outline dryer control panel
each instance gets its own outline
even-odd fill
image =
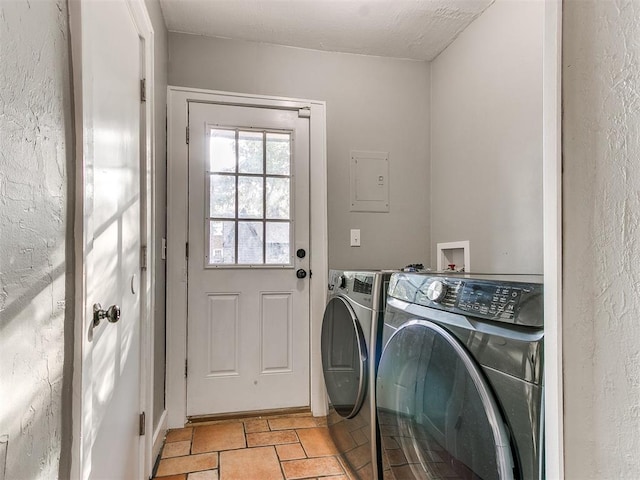
[[[389,288],[389,296],[412,303],[455,313],[508,323],[539,327],[543,326],[542,284],[509,280],[493,280],[489,278],[474,278],[467,275],[463,278],[437,276],[414,273],[393,274]]]

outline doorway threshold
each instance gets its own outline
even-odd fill
[[[200,425],[204,423],[241,419],[244,418],[256,418],[266,416],[272,417],[283,416],[308,415],[312,412],[309,406],[299,407],[250,411],[235,412],[216,414],[192,416],[188,417],[185,426],[195,425],[196,424]]]

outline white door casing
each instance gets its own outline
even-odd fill
[[[147,76],[153,82],[153,30],[143,2],[138,0],[120,0],[108,2],[84,0],[70,3],[70,15],[76,127],[77,170],[76,217],[76,305],[79,321],[75,327],[72,466],[72,478],[149,478],[151,471],[151,437],[140,435],[141,411],[148,414],[142,426],[146,431],[152,411],[148,408],[151,388],[152,340],[149,334],[149,312],[153,311],[153,271],[141,265],[141,246],[149,244],[153,237],[149,224],[153,211],[153,87],[147,89],[148,104],[141,98],[141,79]],[[105,318],[94,324],[94,305],[98,302],[105,311],[112,305],[120,307],[120,319],[114,323]]]
[[[309,406],[309,279],[296,277],[297,270],[309,271],[309,120],[307,115],[299,116],[297,110],[271,109],[189,102],[189,247],[188,270],[188,347],[187,412],[188,416]],[[287,163],[270,168],[269,153],[271,145],[286,145],[291,155],[283,151]],[[225,227],[224,240],[227,244],[222,255],[221,235],[215,235],[210,226]],[[244,162],[243,145],[253,145],[251,163]],[[299,259],[294,252],[304,249],[307,255]],[[209,148],[217,141],[225,142],[222,148]]]
[[[309,269],[314,275],[308,279],[310,294],[310,379],[311,409],[314,415],[325,415],[327,406],[321,364],[319,344],[322,317],[326,300],[326,288],[328,271],[327,258],[326,189],[326,127],[324,102],[204,90],[181,87],[168,87],[168,204],[167,227],[168,236],[167,271],[167,423],[169,428],[182,427],[187,418],[185,363],[187,356],[187,261],[185,253],[188,227],[185,213],[188,209],[188,145],[186,139],[186,130],[188,123],[188,106],[190,102],[197,102],[297,110],[306,107],[310,112],[310,176],[309,194],[311,217],[310,222]]]

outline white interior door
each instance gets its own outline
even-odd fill
[[[82,466],[84,478],[141,478],[141,443],[139,439],[140,388],[140,249],[141,245],[140,114],[141,42],[128,5],[124,0],[109,1],[84,1],[81,5],[83,142],[84,182],[84,239],[86,336],[83,340],[83,450]],[[95,304],[101,304],[103,310],[110,309],[111,318],[103,318],[97,326],[92,322]],[[120,319],[115,313],[119,307]]]
[[[309,405],[309,276],[298,278],[309,271],[309,121],[296,110],[287,110],[190,102],[189,111],[188,343],[187,412],[189,416],[232,412],[262,410]]]

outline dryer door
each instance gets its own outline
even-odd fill
[[[351,418],[357,414],[362,405],[365,395],[367,380],[366,376],[368,360],[365,336],[358,320],[352,308],[343,297],[334,297],[328,302],[323,319],[321,342],[322,362],[325,382],[330,401],[337,413],[346,418]]]
[[[457,339],[439,325],[425,320],[412,320],[402,325],[391,337],[382,354],[377,380],[377,396],[378,414],[386,459],[385,465],[394,470],[395,478],[422,479],[457,478],[464,479],[503,480],[514,478],[514,460],[507,428],[500,410],[480,368]]]

